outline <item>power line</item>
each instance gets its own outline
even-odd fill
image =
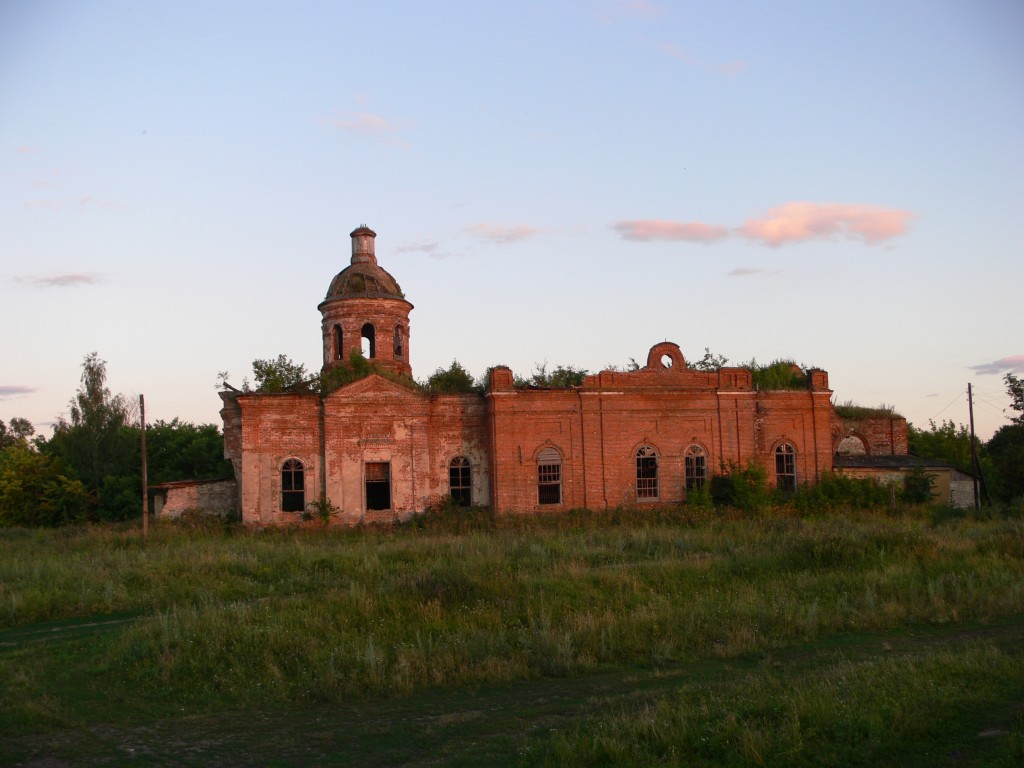
[[[930,420],[934,421],[937,417],[950,408],[962,395],[966,394],[966,391],[962,391],[957,393],[951,401],[946,406],[933,416],[932,416]]]

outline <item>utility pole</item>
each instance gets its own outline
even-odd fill
[[[973,405],[972,384],[968,382],[967,389],[969,408],[970,437],[971,445],[972,467],[972,477],[974,497],[974,507],[976,511],[980,508],[979,499],[979,491],[978,478],[980,474],[980,468],[977,455],[975,436],[973,412]]]
[[[146,427],[144,397],[141,393],[139,397],[140,413],[141,437],[141,459],[142,493],[143,535],[144,539],[148,539],[148,491],[147,468],[146,433]]]

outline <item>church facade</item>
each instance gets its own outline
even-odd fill
[[[409,303],[395,279],[376,262],[375,233],[364,225],[352,232],[352,261],[333,280],[320,306],[325,376],[361,350],[379,371],[327,393],[221,391],[226,456],[233,462],[242,522],[267,525],[297,522],[317,502],[329,503],[339,524],[403,520],[450,495],[457,503],[485,505],[500,513],[532,513],[550,510],[682,503],[723,467],[758,462],[776,487],[790,489],[833,471],[836,454],[879,456],[907,454],[907,425],[898,417],[849,422],[833,410],[827,372],[815,368],[806,372],[806,389],[758,391],[748,369],[692,370],[676,344],[664,341],[650,348],[645,366],[634,371],[606,371],[586,376],[581,386],[565,389],[517,387],[511,369],[494,367],[484,393],[430,394],[411,382]]]

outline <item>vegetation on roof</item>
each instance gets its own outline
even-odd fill
[[[751,370],[753,386],[759,390],[799,390],[806,389],[808,385],[807,375],[804,366],[797,364],[793,359],[779,359],[767,364],[760,364],[754,359],[741,366]]]
[[[902,418],[893,405],[883,404],[874,407],[870,407],[858,405],[849,400],[843,403],[838,403],[834,404],[834,410],[841,418],[858,420],[865,419]]]
[[[567,366],[559,365],[549,372],[547,361],[536,363],[533,374],[527,380],[516,375],[514,381],[516,387],[521,388],[530,387],[556,389],[568,389],[581,386],[589,371],[585,369],[575,367],[571,365]]]
[[[476,382],[473,377],[458,361],[454,359],[448,369],[438,368],[428,379],[424,387],[432,394],[467,394],[481,391],[481,387]]]

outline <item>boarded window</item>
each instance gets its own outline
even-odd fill
[[[395,326],[394,331],[394,358],[403,358],[404,353],[403,331],[401,326]]]
[[[642,499],[658,499],[658,461],[655,449],[649,446],[643,446],[636,452],[636,476],[637,498]]]
[[[544,448],[538,456],[538,503],[542,505],[556,505],[562,503],[562,461],[560,453],[555,448]]]
[[[449,492],[453,500],[458,506],[469,507],[472,503],[471,480],[471,466],[469,460],[464,457],[455,457],[451,462],[449,468]]]
[[[391,508],[390,462],[366,462],[365,467],[366,510],[387,510]]]
[[[287,512],[302,512],[305,508],[304,477],[304,467],[301,461],[294,459],[289,459],[283,464],[281,474],[281,510]]]
[[[778,446],[775,451],[776,487],[781,490],[788,491],[795,491],[797,486],[796,464],[795,449],[789,443],[783,443]]]
[[[707,457],[704,448],[698,445],[690,445],[684,455],[685,479],[685,487],[687,491],[697,490],[703,487],[706,481],[707,473]]]

